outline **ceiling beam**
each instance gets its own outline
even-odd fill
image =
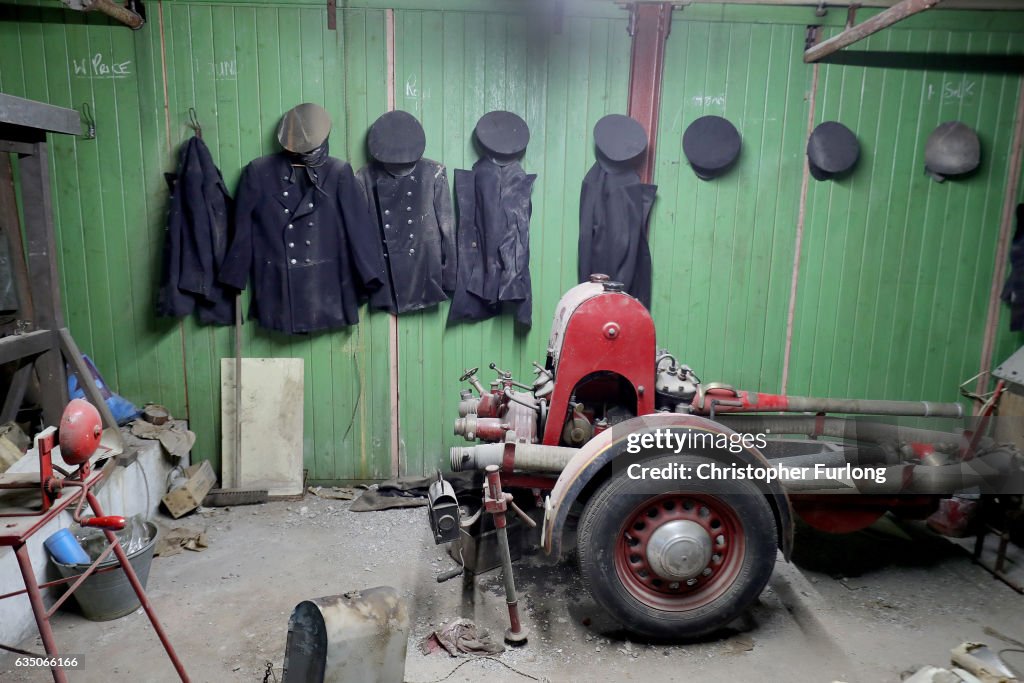
[[[810,63],[815,62],[902,20],[928,9],[938,4],[941,0],[902,0],[900,2],[857,25],[851,26],[840,33],[807,49],[804,54],[804,63]]]
[[[897,4],[900,0],[827,0],[823,3],[819,0],[674,0],[673,5],[679,9],[694,5],[723,4],[818,8],[823,6],[823,9],[845,9],[852,6],[857,8],[872,9],[887,9]],[[1020,0],[944,0],[939,9],[957,10],[1022,11],[1024,6]],[[616,0],[616,4],[624,6],[635,3],[654,2],[664,2],[664,0]]]

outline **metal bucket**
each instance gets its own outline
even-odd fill
[[[92,575],[81,584],[72,596],[78,603],[84,616],[93,621],[106,621],[119,618],[135,611],[141,604],[124,571],[118,569],[111,571]],[[158,533],[157,527],[151,522],[146,521],[146,526],[151,538],[142,548],[128,555],[128,559],[144,589],[147,582]],[[90,564],[65,564],[53,560],[62,576],[66,578],[84,573]],[[118,566],[118,558],[112,554],[98,568]]]

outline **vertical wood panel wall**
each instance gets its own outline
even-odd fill
[[[480,116],[495,109],[511,110],[526,119],[532,136],[522,164],[526,173],[536,173],[530,229],[533,324],[529,330],[521,329],[508,314],[488,321],[445,327],[449,305],[399,317],[401,464],[404,472],[427,474],[445,463],[449,446],[465,442],[451,433],[460,387],[458,378],[467,367],[479,366],[484,385],[496,376],[487,366],[492,361],[521,379],[532,377],[532,361],[544,362],[551,318],[560,295],[576,282],[579,191],[583,177],[594,161],[591,130],[603,115],[626,111],[630,46],[624,13],[610,8],[612,17],[566,16],[559,29],[550,15],[517,15],[405,10],[396,13],[396,105],[422,119],[427,138],[426,156],[445,162],[451,182],[455,168],[469,169],[479,157],[472,144],[472,132]]]
[[[947,12],[924,15],[885,30],[839,55],[873,61],[874,67],[821,64],[814,124],[837,119],[857,133],[863,157],[852,175],[834,181],[809,181],[787,390],[793,394],[953,401],[959,398],[957,386],[978,371],[1020,77],[1005,57],[1023,52],[1018,16],[1000,25],[996,13]],[[787,9],[692,6],[676,12],[668,44],[656,177],[660,189],[650,232],[655,271],[653,314],[659,326],[659,345],[669,347],[703,378],[766,391],[780,391],[801,179],[804,166],[812,67],[801,62],[807,23],[819,23],[811,8]],[[697,180],[680,149],[685,126],[705,113],[725,116],[739,128],[744,146],[734,171],[712,182]],[[972,176],[937,184],[924,174],[924,145],[929,134],[942,121],[961,120],[979,131],[983,147],[981,168]],[[1024,343],[1022,335],[1009,333],[1005,317],[1000,323],[998,361]],[[839,32],[833,17],[825,20],[824,37]]]
[[[90,102],[97,118],[97,140],[53,137],[51,170],[65,307],[71,330],[114,388],[134,402],[157,401],[189,419],[198,436],[194,457],[220,461],[219,359],[233,355],[232,331],[153,316],[167,195],[162,173],[173,169],[177,147],[189,137],[187,109],[196,107],[206,140],[232,189],[246,161],[275,149],[273,130],[282,112],[302,100],[322,101],[333,116],[332,153],[359,167],[365,160],[365,131],[386,106],[385,1],[368,0],[338,13],[338,32],[327,30],[324,5],[310,2],[150,2],[148,25],[139,32],[31,1],[0,8],[0,91],[71,107]],[[788,387],[792,393],[954,400],[958,382],[977,371],[1020,75],[959,68],[955,59],[943,68],[821,66],[815,122],[837,118],[855,130],[862,144],[862,163],[849,179],[810,184]],[[660,186],[651,226],[657,339],[704,378],[770,391],[780,389],[811,80],[801,59],[806,25],[816,21],[812,9],[693,4],[675,12],[668,42],[655,182]],[[449,174],[476,161],[470,137],[477,118],[491,109],[511,109],[527,119],[533,136],[522,166],[537,175],[531,236],[534,328],[519,330],[509,317],[447,329],[447,305],[399,318],[400,463],[403,474],[426,473],[445,463],[462,369],[494,361],[523,379],[543,359],[554,305],[576,278],[579,185],[593,158],[591,128],[602,115],[626,111],[629,52],[626,12],[611,3],[569,3],[561,20],[543,3],[527,4],[533,13],[510,13],[473,0],[402,3],[395,13],[396,105],[421,117],[427,136],[427,156],[445,163]],[[303,357],[306,367],[305,464],[314,480],[377,479],[390,475],[387,316],[362,310],[359,327],[301,338],[269,333],[247,322],[242,336],[245,356]],[[931,12],[892,28],[849,50],[1020,55],[1020,14]],[[681,152],[684,127],[704,113],[727,116],[743,134],[743,153],[733,173],[712,183],[696,179]],[[935,124],[955,117],[977,127],[983,139],[983,168],[969,179],[937,185],[923,175],[923,142]],[[1001,320],[997,361],[1021,344],[1020,335],[1010,335]],[[844,20],[834,10],[825,21],[834,33]]]
[[[82,15],[48,7],[6,7],[0,26],[0,91],[76,108],[89,101],[97,122],[97,140],[52,137],[55,213],[66,311],[72,332],[115,389],[137,403],[152,401],[167,405],[175,416],[188,417],[198,438],[192,457],[220,463],[220,359],[234,356],[232,328],[199,325],[193,317],[178,321],[154,317],[168,192],[162,173],[174,170],[178,147],[192,134],[187,111],[193,106],[203,127],[203,136],[232,190],[248,160],[276,150],[274,131],[282,112],[302,101],[322,102],[333,118],[332,154],[362,164],[364,130],[386,108],[384,11],[356,9],[339,12],[338,31],[328,31],[325,11],[319,6],[152,3],[147,27],[135,33],[95,15]],[[298,338],[269,332],[247,321],[243,333],[243,354],[256,357],[300,357],[305,363],[304,463],[312,480],[375,479],[390,477],[387,324],[382,316],[367,316],[364,308],[359,327]],[[166,63],[167,108],[163,94]]]
[[[891,67],[879,68],[830,64],[821,66],[816,121],[839,120],[858,133],[862,157],[854,173],[838,182],[811,182],[795,325],[789,391],[799,394],[953,401],[959,399],[958,386],[978,372],[1006,182],[1020,73],[991,71],[1003,63],[997,57],[1023,53],[1024,35],[1012,29],[922,29],[911,20],[867,39],[852,54],[879,53]],[[924,173],[925,142],[940,122],[960,120],[979,132],[983,162],[973,175],[937,183]],[[928,69],[901,68],[901,53],[937,55]],[[1024,343],[1020,335],[1010,335],[1005,318],[1000,324],[1001,337]],[[968,67],[984,56],[994,56],[984,71]]]

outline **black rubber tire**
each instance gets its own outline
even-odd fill
[[[714,632],[736,619],[755,602],[772,574],[777,553],[776,524],[772,508],[762,491],[755,482],[743,481],[727,482],[691,480],[682,484],[674,480],[646,481],[633,480],[622,470],[604,484],[586,504],[578,531],[578,556],[582,580],[595,601],[628,630],[649,637],[677,640],[692,639]],[[733,509],[741,522],[745,543],[741,564],[731,584],[714,601],[687,611],[667,611],[654,608],[641,602],[628,591],[617,573],[614,562],[618,536],[627,517],[642,501],[664,493],[682,492],[712,496]],[[684,462],[693,466],[714,461],[690,454],[654,457],[643,464],[653,466]]]

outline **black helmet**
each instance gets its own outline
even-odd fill
[[[735,126],[723,117],[709,115],[698,118],[689,125],[684,133],[682,142],[684,153],[697,176],[704,180],[710,180],[725,174],[735,163],[739,155],[741,147],[741,137]]]
[[[926,142],[925,155],[925,170],[936,182],[942,182],[949,176],[956,176],[969,173],[977,168],[980,162],[980,141],[974,130],[959,121],[951,121],[940,124],[931,134]]]
[[[330,116],[322,106],[312,103],[303,103],[286,112],[280,122],[277,132],[277,138],[282,147],[287,151],[298,154],[306,154],[322,146],[328,137],[332,126]]]
[[[857,163],[860,153],[859,143],[854,133],[843,124],[829,120],[817,126],[809,137],[807,151],[810,173],[816,180],[825,180],[842,175],[850,171]]]

